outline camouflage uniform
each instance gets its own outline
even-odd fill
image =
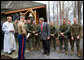
[[[15,31],[15,36],[16,42],[17,42],[18,30],[18,23],[13,22],[15,23],[13,23]]]
[[[39,48],[40,44],[39,36],[34,35],[38,32],[38,26],[36,24],[32,24],[32,28],[31,31],[35,31],[35,34],[32,33],[31,35],[32,37],[32,41],[34,50],[37,50],[35,49]]]
[[[19,24],[14,22],[13,24],[15,29],[15,33],[18,33],[18,26],[17,28],[18,25]]]
[[[62,49],[63,40],[64,42],[64,44],[65,54],[69,53],[68,52],[68,34],[67,33],[69,32],[68,25],[64,24],[62,24],[59,29],[60,29],[60,34],[61,32],[64,33],[64,36],[59,35],[61,36],[59,37],[60,43],[60,53]]]
[[[26,50],[28,47],[28,39],[26,37],[26,43],[25,41],[26,45]],[[25,23],[25,30],[27,28],[27,24],[29,23]],[[27,36],[27,35],[26,34],[26,36]]]
[[[68,35],[68,39],[70,43],[71,46],[71,29],[70,31],[71,25],[68,25],[69,30]]]
[[[32,30],[31,24],[30,22],[30,24],[26,24],[26,29],[27,33],[30,33],[30,37],[28,39],[28,49],[31,51],[33,47],[32,45],[32,41],[31,37],[32,39],[31,32],[32,34],[31,28]]]
[[[71,36],[73,36],[74,40],[71,40],[72,44],[71,48],[72,52],[74,52],[74,42],[76,41],[77,53],[80,54],[80,50],[79,52],[80,48],[80,39],[75,38],[79,35],[80,37],[81,33],[81,25],[79,24],[73,24],[71,27]],[[73,53],[71,54],[73,55]]]
[[[54,34],[54,36],[50,36],[50,44],[51,48],[53,43],[54,51],[56,48],[56,41],[57,35],[58,37],[57,31],[55,27],[56,26],[50,26],[50,34]]]

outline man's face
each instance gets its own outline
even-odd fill
[[[33,22],[34,25],[36,23],[34,19]]]
[[[77,19],[75,17],[74,19],[74,23],[77,23]]]
[[[24,20],[24,24],[28,21]]]
[[[18,20],[15,20],[16,23],[18,23]]]
[[[51,27],[53,24],[53,22],[50,22]]]
[[[64,18],[63,20],[63,24],[66,24],[66,20]]]
[[[26,19],[23,17],[21,17],[21,20],[24,21]]]
[[[43,21],[42,20],[38,21],[40,22],[41,25]]]
[[[23,20],[26,20],[24,19],[26,18],[22,17]]]
[[[69,26],[71,23],[69,20],[68,22]]]
[[[28,20],[26,21],[29,23],[32,21]]]
[[[6,19],[10,22],[12,22],[12,18],[10,17],[9,17]]]

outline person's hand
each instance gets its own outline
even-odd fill
[[[51,36],[53,35],[51,34],[50,34]]]
[[[61,33],[62,36],[64,36],[64,33]]]
[[[54,36],[54,34],[51,34],[49,35]]]
[[[51,34],[51,36],[54,36],[54,34]]]
[[[34,35],[38,36],[38,32],[37,34]]]
[[[71,39],[74,40],[73,36],[72,35]]]
[[[79,35],[78,34],[77,39],[79,39]]]
[[[13,32],[15,30],[10,30],[10,32]]]
[[[63,35],[63,33],[60,34]]]
[[[54,34],[51,35],[54,36]]]
[[[33,31],[31,32],[35,34],[35,31]]]
[[[49,37],[46,39],[49,40],[51,38]]]

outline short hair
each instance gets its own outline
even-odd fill
[[[23,17],[25,18],[25,16],[20,16],[20,18],[24,18]]]
[[[44,21],[44,18],[42,17],[40,18],[39,19],[39,20]]]
[[[77,21],[77,18],[73,18],[76,19]]]
[[[11,16],[7,16],[7,19],[12,18]]]
[[[30,20],[30,18],[28,17],[25,19]]]
[[[66,20],[64,17],[63,20]]]
[[[32,20],[35,21],[37,20]]]

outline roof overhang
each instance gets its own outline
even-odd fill
[[[0,13],[9,14],[18,12],[25,11],[32,9],[34,9],[45,8],[47,6],[37,6],[39,7],[27,8],[23,9],[15,10],[10,9],[11,10],[13,11],[8,11],[6,12],[4,11]],[[8,10],[9,10],[9,9],[8,9]]]
[[[16,13],[16,12],[26,11],[31,9],[40,9],[40,8],[46,8],[46,4],[36,3],[36,2],[31,2],[31,1],[7,1],[7,2],[5,2],[3,1],[1,2],[1,14],[11,14],[11,13]],[[20,4],[22,4],[21,6]],[[6,6],[6,5],[8,5]],[[5,5],[4,4],[5,4]],[[25,4],[25,5],[24,4]],[[33,5],[32,5],[33,4]],[[23,6],[24,5],[24,6]],[[17,7],[17,8],[16,7]]]

